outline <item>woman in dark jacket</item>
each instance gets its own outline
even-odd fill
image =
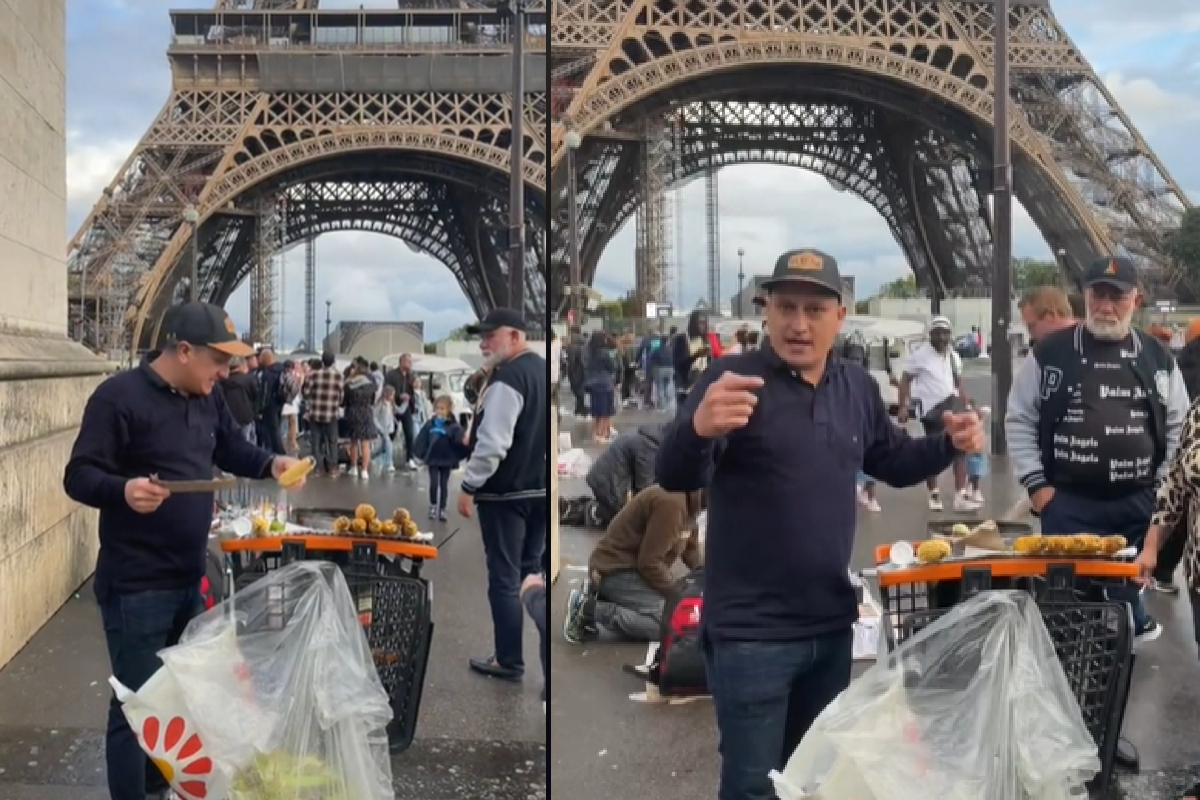
[[[593,438],[598,443],[609,443],[612,439],[612,430],[611,423],[616,411],[616,399],[617,377],[619,373],[619,363],[614,343],[609,335],[603,331],[595,331],[589,341],[586,370],[586,383],[590,405],[590,413],[593,419]]]
[[[707,312],[698,310],[689,315],[686,334],[678,336],[673,343],[674,353],[675,380],[679,404],[683,403],[698,378],[707,368],[712,359],[718,358],[722,355],[719,340],[709,328]]]
[[[350,440],[350,476],[366,480],[370,478],[371,446],[377,435],[373,410],[376,388],[367,368],[356,363],[351,369],[351,374],[344,387],[345,416]]]

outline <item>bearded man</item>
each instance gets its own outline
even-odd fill
[[[1132,317],[1141,300],[1135,267],[1129,259],[1118,257],[1094,261],[1084,277],[1085,320],[1050,333],[1039,341],[1019,369],[1009,397],[1006,430],[1014,469],[1040,517],[1044,534],[1090,533],[1122,536],[1140,548],[1153,513],[1156,482],[1164,475],[1177,448],[1189,402],[1184,379],[1166,345],[1131,326]],[[1162,628],[1145,612],[1137,590],[1112,589],[1109,598],[1130,603],[1139,642],[1157,638]]]
[[[516,310],[497,308],[466,329],[469,336],[480,336],[480,349],[490,370],[465,444],[470,455],[464,468],[457,509],[466,518],[477,507],[488,575],[488,598],[493,619],[494,649],[487,657],[469,660],[471,669],[486,676],[517,682],[522,680],[524,669],[522,636],[525,617],[519,590],[526,577],[549,571],[545,551],[547,523],[547,457],[549,438],[549,396],[546,361],[527,344],[525,318]]]

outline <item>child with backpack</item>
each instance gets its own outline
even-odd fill
[[[427,466],[430,482],[430,499],[429,518],[447,521],[448,489],[450,473],[462,462],[462,449],[463,429],[453,417],[453,402],[450,396],[442,395],[434,402],[434,413],[421,429],[414,443],[416,457]]]

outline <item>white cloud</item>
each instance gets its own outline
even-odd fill
[[[136,144],[136,140],[105,140],[90,137],[81,130],[70,130],[67,137],[67,174],[68,220],[72,233],[89,209],[100,197],[102,192],[111,182],[129,156]]]
[[[1114,71],[1102,77],[1105,84],[1121,108],[1139,130],[1150,131],[1165,127],[1176,128],[1186,123],[1200,120],[1200,96],[1191,96],[1168,91],[1149,78],[1127,77],[1124,73]]]
[[[450,270],[432,257],[414,254],[402,241],[380,234],[355,232],[330,233],[317,240],[316,337],[322,339],[325,331],[326,301],[332,301],[330,311],[334,327],[340,321],[424,321],[427,341],[433,341],[475,318]],[[283,324],[283,343],[291,347],[303,337],[305,318],[304,300],[305,258],[303,245],[291,249],[283,258],[281,266],[283,293],[277,289],[275,309]],[[233,293],[228,304],[230,314],[241,328],[247,327],[249,320],[249,287],[247,281]]]
[[[799,168],[767,165],[741,165],[722,168],[718,173],[722,278],[720,295],[726,300],[737,291],[738,249],[745,249],[744,268],[746,277],[769,272],[778,255],[792,248],[808,246],[819,248],[837,258],[844,274],[856,276],[858,294],[864,297],[885,283],[908,274],[910,268],[884,220],[874,207],[850,193],[835,191],[824,177]],[[683,189],[682,237],[672,236],[672,252],[676,241],[682,241],[681,274],[682,294],[678,301],[690,307],[699,297],[708,297],[704,181],[693,181]],[[632,218],[607,247],[597,268],[596,288],[607,297],[623,295],[634,283],[635,224]],[[1014,252],[1019,256],[1049,257],[1049,250],[1026,212],[1017,203],[1014,215]]]

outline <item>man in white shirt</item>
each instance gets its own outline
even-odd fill
[[[944,431],[943,415],[956,412],[956,405],[965,405],[966,399],[962,391],[960,370],[956,370],[952,341],[952,325],[946,317],[938,316],[931,321],[928,342],[915,350],[905,362],[899,388],[898,419],[903,426],[909,418],[910,406],[922,423],[927,436],[939,435]],[[954,510],[961,512],[977,511],[980,507],[968,487],[965,460],[961,456],[953,462],[955,488]],[[939,512],[944,510],[938,487],[938,478],[927,479],[930,510]]]

